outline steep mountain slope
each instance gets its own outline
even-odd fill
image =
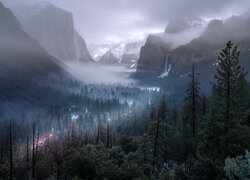
[[[140,73],[148,73],[157,72],[161,70],[164,66],[166,53],[170,51],[170,45],[165,42],[160,36],[156,35],[149,35],[144,46],[141,48],[140,55],[137,65],[137,72]]]
[[[111,47],[105,46],[101,49],[105,49],[106,51],[103,55],[99,56],[98,57],[99,62],[105,64],[103,63],[110,64],[122,64],[130,67],[131,65],[135,65],[137,61],[139,58],[140,50],[143,45],[145,42],[145,40],[139,40],[137,41],[132,41],[122,42],[112,45],[111,46]]]
[[[208,25],[203,33],[199,37],[194,39],[190,42],[177,48],[172,49],[162,42],[162,38],[156,38],[154,37],[151,43],[146,43],[142,49],[138,63],[137,72],[134,76],[151,81],[158,81],[166,87],[166,89],[173,89],[173,91],[178,91],[182,89],[183,93],[188,79],[188,74],[190,73],[191,65],[194,63],[199,76],[198,77],[201,82],[203,90],[209,91],[209,82],[213,79],[213,75],[216,69],[217,56],[220,51],[225,45],[228,40],[232,40],[237,45],[239,45],[241,53],[240,59],[242,64],[247,71],[250,71],[250,13],[248,12],[238,16],[233,16],[224,22],[219,20],[212,20]],[[168,76],[160,76],[165,73]],[[165,67],[171,67],[170,69]],[[158,79],[163,77],[163,79]]]
[[[154,73],[163,70],[165,67],[165,63],[168,52],[169,53],[180,46],[188,43],[195,38],[199,37],[199,35],[203,33],[206,26],[206,22],[199,18],[179,18],[169,22],[164,33],[155,34],[153,35],[149,35],[144,46],[142,47],[139,58],[137,68],[138,73],[142,72]]]
[[[60,78],[66,77],[66,73],[62,70],[60,62],[56,59],[48,54],[39,43],[31,38],[21,29],[21,25],[11,11],[7,8],[0,2],[0,66],[0,99],[7,99],[16,95],[25,94],[26,89],[31,89],[39,83],[37,82],[44,82],[55,81]]]
[[[131,66],[136,64],[139,58],[140,52],[141,47],[144,45],[145,41],[143,40],[141,41],[130,42],[125,45],[123,54],[121,58],[121,64],[125,64],[126,65]]]
[[[92,58],[87,48],[87,46],[83,38],[75,31],[75,44],[77,60],[78,58],[79,62],[86,63],[95,63],[95,62]]]
[[[188,29],[194,28],[201,27],[205,24],[205,21],[200,18],[194,17],[177,17],[179,18],[171,19],[167,26],[165,30],[165,33],[179,33],[184,31]]]
[[[239,45],[241,52],[241,59],[243,64],[248,67],[250,63],[247,59],[248,59],[249,55],[250,31],[250,16],[246,16],[246,14],[239,16],[233,16],[225,21],[224,23],[219,20],[215,20],[211,21],[205,31],[200,37],[193,40],[189,43],[174,50],[169,54],[169,58],[171,62],[177,64],[179,67],[193,63],[199,63],[205,61],[210,61],[211,64],[216,62],[217,55],[220,51],[225,45],[228,40],[232,40]]]
[[[13,8],[16,14],[19,19],[24,30],[26,32],[33,38],[38,40],[43,47],[52,55],[61,60],[72,60],[81,59],[81,61],[91,61],[92,59],[89,53],[85,42],[83,38],[75,31],[73,17],[72,13],[68,12],[56,7],[48,2],[43,2],[35,5],[31,7],[26,6]]]
[[[98,63],[105,64],[117,64],[119,63],[119,59],[116,57],[115,56],[112,51],[113,50],[110,50],[108,51],[102,56],[100,58],[98,62]]]

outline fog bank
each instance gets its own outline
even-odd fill
[[[66,70],[70,73],[75,77],[81,81],[88,84],[113,84],[130,85],[135,83],[135,81],[130,78],[129,79],[130,72],[129,74],[129,69],[121,65],[109,65],[111,66],[106,65],[92,64],[87,64],[75,62],[68,62],[65,64],[69,67]]]

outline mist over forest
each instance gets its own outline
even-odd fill
[[[89,0],[83,1],[49,0],[45,1],[21,0],[0,0],[0,180],[159,180],[250,180],[250,74],[250,0],[212,0],[208,1],[194,0],[155,0],[109,0],[105,1]]]

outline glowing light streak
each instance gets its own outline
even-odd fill
[[[48,135],[39,139],[37,142],[36,144],[35,142],[35,147],[41,146],[42,145],[50,138],[54,137],[54,134],[52,133]],[[32,147],[31,148],[32,150]]]

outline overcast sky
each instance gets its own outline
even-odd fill
[[[46,0],[57,6],[73,13],[75,22],[75,26],[79,33],[84,37],[88,44],[112,41],[121,41],[127,39],[141,38],[146,33],[155,33],[163,31],[169,19],[179,16],[194,16],[201,17],[205,19],[218,18],[223,18],[228,17],[234,14],[238,14],[242,13],[250,8],[250,0]],[[21,3],[28,3],[32,4],[40,2],[42,0],[3,0],[6,5]]]

